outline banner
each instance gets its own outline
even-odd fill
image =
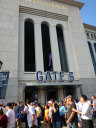
[[[0,72],[0,99],[5,99],[6,93],[8,82],[9,76],[9,72]]]

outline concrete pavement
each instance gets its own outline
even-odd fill
[[[96,120],[92,123],[94,123],[94,128],[96,128]],[[41,128],[44,128],[44,124],[42,124]],[[66,127],[61,127],[64,128],[68,128]],[[47,128],[49,128],[48,126]]]

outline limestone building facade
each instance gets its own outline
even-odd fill
[[[86,94],[89,98],[91,95],[95,95],[96,89],[96,76],[95,71],[96,63],[96,52],[95,54],[96,47],[94,43],[96,43],[96,27],[88,25],[82,23],[81,15],[80,14],[80,10],[84,5],[84,3],[73,0],[1,0],[0,3],[0,59],[3,63],[2,72],[7,70],[10,72],[10,76],[9,80],[5,99],[3,99],[3,102],[13,101],[15,102],[19,100],[25,102],[25,100],[29,98],[33,99],[37,98],[41,104],[45,104],[49,99],[54,98],[55,100],[59,100],[64,98],[69,94],[73,95],[75,98],[79,98],[82,93]],[[89,47],[90,47],[88,42],[92,43],[93,55]],[[90,37],[86,34],[89,33]],[[93,39],[92,36],[93,33]]]

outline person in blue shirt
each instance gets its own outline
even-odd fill
[[[63,126],[67,126],[66,123],[65,118],[66,120],[66,109],[64,105],[63,106],[63,101],[60,101],[58,105],[59,105],[59,111],[61,119],[61,128]]]

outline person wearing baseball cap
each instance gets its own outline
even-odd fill
[[[73,112],[72,109],[75,108],[76,108],[75,101],[74,103],[73,96],[72,95],[68,95],[67,97],[68,103],[67,110],[68,108],[67,118],[67,122],[66,120],[67,126],[69,128],[78,128],[78,118],[77,113]]]

